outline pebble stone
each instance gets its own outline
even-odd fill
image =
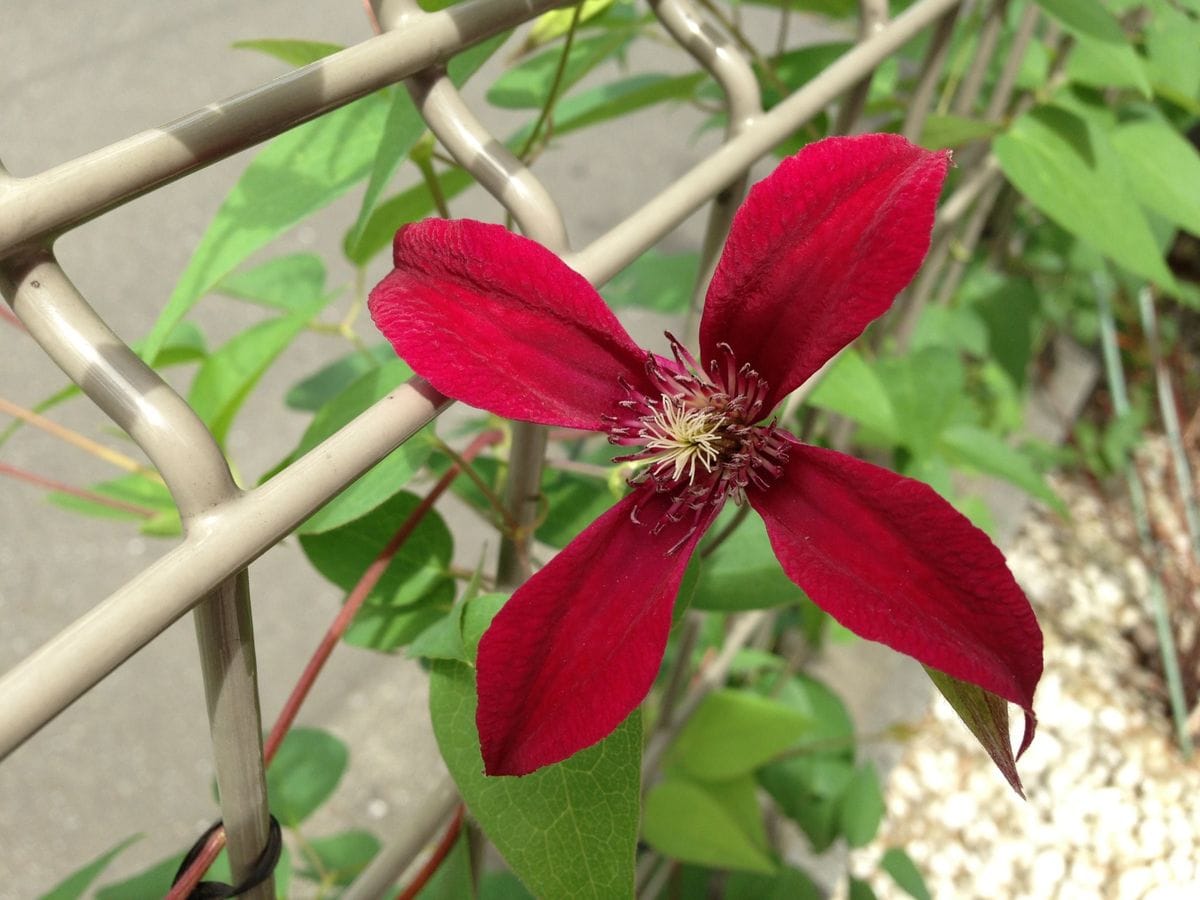
[[[868,880],[881,900],[908,897],[877,866],[883,851],[896,845],[905,849],[920,869],[934,898],[1062,900],[1200,900],[1200,753],[1185,763],[1176,747],[1161,680],[1146,668],[1145,657],[1128,636],[1153,634],[1146,604],[1148,575],[1138,555],[1131,520],[1118,492],[1107,498],[1083,480],[1056,479],[1053,484],[1072,512],[1068,521],[1035,509],[1006,557],[1036,609],[1045,634],[1045,673],[1034,703],[1039,716],[1039,735],[1018,765],[1028,800],[1018,799],[940,696],[915,732],[887,783],[888,815],[876,841],[850,856],[851,873]],[[1181,517],[1160,495],[1170,487],[1165,448],[1150,440],[1139,458],[1158,514],[1178,518],[1158,525],[1173,536],[1183,532]],[[1187,542],[1167,539],[1163,550],[1187,555]]]

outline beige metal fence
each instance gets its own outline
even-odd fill
[[[422,13],[412,0],[378,0],[373,6],[382,34],[251,90],[30,177],[11,177],[0,167],[0,288],[16,315],[49,357],[147,454],[169,487],[182,515],[185,538],[149,567],[0,678],[0,754],[5,756],[190,609],[194,612],[209,704],[215,766],[235,875],[260,855],[268,821],[246,567],[334,495],[445,409],[449,402],[417,378],[401,387],[268,482],[249,491],[237,487],[216,444],[188,404],[107,327],[54,258],[56,238],[128,201],[391,83],[404,80],[427,123],[450,153],[498,199],[523,232],[546,244],[596,285],[605,282],[710,199],[708,260],[720,244],[752,163],[840,97],[838,129],[854,130],[870,73],[900,47],[926,29],[933,35],[903,131],[915,137],[932,103],[956,17],[965,0],[920,0],[890,20],[886,0],[862,0],[859,42],[831,67],[765,114],[755,76],[747,60],[685,0],[649,0],[661,24],[715,77],[725,93],[730,126],[721,147],[590,245],[571,249],[557,204],[532,173],[479,123],[441,69],[456,52],[563,4],[563,0],[470,0],[440,12]],[[996,165],[976,155],[958,191],[943,205],[927,271],[909,298],[911,309],[955,278],[949,238],[972,243],[1001,184]],[[957,89],[956,110],[976,105],[1007,4],[999,1],[976,6],[984,11],[976,58]],[[412,832],[382,855],[395,867],[412,857],[429,825],[439,820],[442,806],[413,815]],[[985,113],[994,120],[1009,112],[1019,53],[1014,47]],[[514,457],[541,455],[536,430],[519,431]],[[1030,41],[1037,13],[1031,4],[1016,40]],[[369,877],[355,891],[369,896]],[[535,479],[537,466],[517,467]]]

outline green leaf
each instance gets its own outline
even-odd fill
[[[898,886],[916,900],[933,900],[920,872],[908,854],[901,848],[892,847],[884,852],[879,864],[881,869],[889,874]]]
[[[552,10],[539,16],[534,22],[522,48],[522,52],[527,52],[552,41],[566,34],[575,16],[574,9],[570,8]],[[579,16],[579,24],[584,24],[613,6],[614,0],[582,0],[583,6]]]
[[[754,792],[754,783],[748,777],[721,784],[700,784],[678,776],[668,776],[650,790],[645,803],[643,830],[644,839],[663,854],[676,859],[708,866],[771,874],[777,870],[770,855]]]
[[[1007,133],[995,139],[994,150],[1007,177],[1030,202],[1066,230],[1087,241],[1123,267],[1170,290],[1174,283],[1152,232],[1127,183],[1120,157],[1098,125],[1059,107],[1045,106],[1036,108],[1018,119]]]
[[[953,115],[930,115],[925,120],[918,143],[922,146],[931,149],[938,149],[958,147],[973,141],[991,138],[999,127],[994,123]]]
[[[408,646],[407,655],[412,658],[444,659],[465,662],[469,661],[466,646],[463,639],[463,617],[464,605],[459,604],[452,607],[449,613],[421,632]]]
[[[841,805],[841,830],[851,848],[865,847],[877,834],[885,809],[881,786],[874,766],[868,763],[858,770],[844,792]]]
[[[838,356],[834,364],[818,383],[809,400],[812,405],[840,414],[868,428],[890,443],[899,442],[899,429],[889,393],[875,367],[854,349],[848,349]]]
[[[848,900],[877,900],[876,895],[869,883],[853,876],[848,876],[848,890],[847,894]]]
[[[730,873],[722,900],[822,900],[824,895],[812,880],[801,870],[789,867],[783,867],[774,875],[766,875],[741,871]]]
[[[704,781],[723,780],[746,775],[792,746],[809,732],[812,724],[808,717],[773,699],[739,690],[727,689],[709,694],[688,720],[674,741],[667,756],[667,764],[680,769],[693,778]]]
[[[294,129],[274,139],[253,159],[217,212],[141,349],[145,359],[153,365],[167,336],[206,292],[248,257],[318,209],[323,208],[368,174],[382,132],[388,105],[387,92],[373,94]]]
[[[970,308],[937,306],[931,305],[924,308],[917,322],[910,345],[913,350],[931,346],[960,350],[976,357],[986,356],[988,347],[988,336],[985,324],[975,311]]]
[[[302,67],[344,49],[341,45],[317,41],[294,39],[254,39],[236,41],[231,45],[237,49],[245,49],[258,51],[274,57],[295,67]]]
[[[698,273],[699,256],[695,253],[664,254],[652,248],[610,281],[601,292],[605,300],[614,308],[635,307],[663,313],[683,313],[688,309]]]
[[[436,208],[433,197],[426,183],[422,182],[396,195],[374,208],[358,235],[348,232],[343,241],[343,251],[352,264],[364,265],[381,250],[391,245],[395,233],[401,225],[418,220],[430,214]],[[450,200],[475,182],[471,175],[456,167],[438,177],[439,190],[445,200]]]
[[[487,92],[487,100],[495,106],[512,109],[541,109],[547,101],[561,62],[562,48],[555,47],[537,55],[504,72]],[[584,38],[577,38],[572,44],[570,54],[561,76],[558,87],[559,95],[564,94],[586,74],[606,59],[617,54],[630,43],[636,32],[634,28],[626,26],[612,29]]]
[[[705,558],[692,602],[696,609],[724,611],[766,608],[801,602],[806,598],[803,591],[784,575],[767,538],[765,526],[757,515],[746,518],[728,538],[709,556]],[[712,530],[713,535],[719,533],[737,512],[732,503],[720,516]]]
[[[354,350],[293,385],[285,397],[285,404],[291,409],[315,412],[368,372],[377,369],[396,358],[395,350],[387,343],[380,343],[364,350]]]
[[[594,87],[562,99],[555,109],[555,135],[561,135],[666,101],[689,99],[708,76],[704,73],[691,73],[679,76],[670,76],[654,73],[633,76]],[[528,126],[518,132],[512,141],[523,141],[530,131]]]
[[[372,511],[402,488],[423,465],[432,449],[424,430],[409,439],[350,485],[324,507],[312,515],[298,530],[303,534],[313,534],[338,528]],[[412,375],[407,365],[394,357],[365,374],[324,405],[313,419],[290,458],[296,459],[316,446],[364,410],[388,394]]]
[[[397,90],[394,95],[384,125],[383,137],[379,143],[357,218],[346,239],[351,244],[358,243],[380,196],[399,166],[425,132],[426,126],[407,91]]]
[[[1152,81],[1159,92],[1193,100],[1200,96],[1200,55],[1195,51],[1200,44],[1200,21],[1166,3],[1156,3],[1152,16],[1145,29],[1146,68]]]
[[[473,663],[476,657],[480,640],[496,614],[511,595],[501,593],[482,594],[467,603],[462,617],[462,636],[469,662]]]
[[[272,812],[284,827],[297,827],[323,804],[334,792],[348,764],[349,753],[345,744],[328,732],[312,728],[294,727],[287,734],[267,771],[267,787]]]
[[[40,900],[75,900],[82,897],[87,889],[117,855],[133,843],[141,839],[142,835],[134,835],[125,839],[103,854],[59,883],[48,892],[42,895]]]
[[[320,257],[310,253],[298,253],[276,258],[256,267],[231,273],[222,278],[214,287],[215,291],[226,295],[294,313],[303,311],[325,295],[326,269]]]
[[[536,900],[513,873],[506,870],[486,873],[481,879],[480,884],[479,900]],[[458,900],[458,898],[449,898],[445,900]]]
[[[898,427],[900,441],[918,457],[928,456],[941,432],[952,420],[963,397],[965,374],[959,354],[944,347],[930,346],[915,350],[903,357],[883,360],[878,364],[878,371],[890,400]]]
[[[326,837],[309,839],[299,847],[306,866],[295,873],[300,877],[326,884],[349,885],[381,849],[379,840],[368,832],[360,830],[350,830]]]
[[[822,852],[834,843],[840,832],[840,814],[842,795],[854,776],[854,765],[844,757],[814,754],[779,761],[763,768],[758,775],[759,782],[774,799],[783,813],[800,827],[808,837],[815,852]]]
[[[1119,155],[1135,195],[1142,204],[1165,217],[1174,224],[1196,235],[1200,235],[1200,155],[1192,144],[1175,130],[1166,120],[1156,116],[1143,118],[1121,124],[1111,135],[1112,143]]]
[[[1077,36],[1087,37],[1115,44],[1125,43],[1126,39],[1119,23],[1097,0],[1035,0],[1041,7],[1062,25]]]
[[[1038,290],[1028,278],[1018,276],[1000,277],[986,268],[972,270],[960,292],[960,299],[973,309],[986,325],[988,351],[993,360],[1006,372],[1016,387],[1023,388],[1026,383],[1034,345],[1034,320],[1039,308]]]
[[[476,900],[475,882],[472,873],[470,846],[467,829],[463,828],[458,839],[433,876],[417,896],[416,900]],[[503,895],[517,900],[532,899],[516,879],[512,878],[516,888],[515,892]],[[490,892],[481,882],[481,897],[491,897],[495,900],[500,900],[495,886]]]
[[[185,854],[180,852],[149,867],[129,878],[103,887],[96,891],[94,900],[160,900],[169,892],[173,878]],[[209,870],[206,876],[207,880],[230,882],[231,876],[226,852],[222,851],[214,864]]]
[[[345,638],[349,643],[387,652],[410,642],[448,612],[452,606],[455,587],[446,570],[453,552],[450,533],[437,511],[429,510],[395,553],[389,565],[369,593]],[[401,491],[367,515],[332,530],[300,535],[301,547],[318,572],[349,593],[402,525],[413,513],[421,501],[416,495]]]
[[[949,703],[959,717],[975,736],[1019,796],[1024,796],[1010,743],[1008,706],[1007,701],[983,689],[931,668],[924,667],[930,678]]]
[[[605,740],[556,765],[549,766],[524,777],[485,777],[475,724],[476,697],[473,668],[459,662],[435,661],[431,667],[430,706],[435,734],[444,759],[471,812],[513,870],[540,900],[628,897],[634,892],[634,859],[637,837],[641,747],[640,715],[636,712]]]
[[[541,491],[547,506],[547,515],[537,530],[537,538],[554,547],[563,548],[588,525],[611,507],[624,493],[623,481],[616,484],[587,475],[547,467],[543,474]]]
[[[1066,72],[1072,81],[1096,87],[1132,88],[1138,90],[1147,100],[1153,96],[1153,89],[1144,63],[1129,44],[1115,44],[1083,36],[1077,36],[1077,42],[1070,55]]]
[[[782,685],[777,686],[776,675],[763,682],[762,690],[771,692],[775,699],[789,706],[807,719],[811,726],[804,742],[827,754],[852,757],[854,744],[853,740],[854,730],[853,722],[843,702],[827,685],[809,675],[797,674],[785,680]]]
[[[199,369],[188,395],[188,402],[209,428],[218,444],[223,446],[237,414],[252,390],[271,365],[326,303],[326,298],[321,297],[301,307],[296,313],[259,323],[239,333],[219,349],[209,355]]]
[[[174,512],[175,508],[174,501],[165,485],[159,480],[135,473],[131,473],[112,480],[91,485],[89,490],[97,494],[158,513]],[[55,491],[47,494],[47,499],[56,505],[79,514],[111,519],[145,521],[145,517],[133,511],[120,509],[70,494]]]
[[[948,427],[940,434],[940,444],[952,462],[967,465],[981,472],[1004,479],[1041,500],[1063,516],[1069,515],[1067,508],[1046,482],[1027,456],[1007,443],[995,433],[973,425],[962,424]]]

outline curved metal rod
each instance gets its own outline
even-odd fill
[[[402,31],[383,34],[279,77],[266,84],[204,108],[179,119],[29,177],[15,179],[0,194],[0,258],[18,248],[46,244],[56,236],[150,190],[224,158],[444,60],[460,50],[510,28],[539,13],[561,5],[564,0],[468,0],[449,9],[414,16]]]
[[[837,134],[849,134],[864,110],[869,93],[874,71],[874,67],[848,92],[841,105],[833,131]],[[858,37],[860,42],[880,32],[885,26],[888,19],[888,9],[887,0],[860,0]]]
[[[996,51],[1004,22],[1007,5],[1007,0],[993,0],[987,11],[979,33],[978,43],[970,66],[964,77],[951,108],[953,114],[961,116],[969,116],[983,88],[984,79]]]
[[[712,195],[706,188],[712,184],[724,185],[732,182],[747,164],[768,152],[834,98],[861,79],[863,71],[878,65],[883,59],[963,0],[918,0],[880,32],[857,45],[789,97],[763,115],[750,130],[729,141],[621,223],[565,260],[595,284],[604,284],[643,249],[654,244]]]
[[[960,7],[954,7],[940,18],[932,35],[923,60],[919,76],[908,105],[902,133],[909,141],[918,142],[934,101],[936,92],[949,51],[956,21]]]
[[[254,560],[340,491],[423,426],[451,402],[416,377],[383,398],[274,478],[196,519],[186,538],[121,588],[79,618],[0,678],[0,759],[6,755],[192,607],[202,597]]]
[[[512,153],[502,141],[490,132],[474,114],[442,67],[437,66],[406,79],[405,84],[417,108],[433,133],[448,151],[510,214],[524,233],[558,254],[567,251],[568,242],[565,224],[557,203],[525,163]],[[379,20],[383,27],[393,30],[406,30],[414,19],[424,15],[414,0],[393,0],[379,10]]]
[[[687,0],[650,0],[651,8],[663,26],[715,79],[724,93],[727,112],[726,141],[744,132],[762,115],[761,91],[752,67],[729,39],[709,23],[703,20]],[[748,182],[748,170],[743,170],[738,177],[715,197],[711,206],[700,256],[700,264],[685,332],[693,335],[706,291],[737,208],[745,194]]]
[[[219,447],[193,409],[109,329],[72,284],[49,251],[0,262],[0,291],[10,299],[15,313],[32,336],[69,377],[145,451],[164,478],[179,509],[185,532],[190,532],[197,518],[240,495]],[[268,840],[269,819],[262,754],[261,719],[247,573],[242,569],[217,582],[195,608],[195,624],[205,687],[221,807],[235,880],[246,877]],[[257,900],[274,897],[268,883],[248,895]]]
[[[146,452],[168,486],[185,522],[239,493],[223,456],[204,425],[188,404],[117,336],[83,298],[48,250],[0,262],[0,293],[9,298],[14,312],[53,361],[123,430]]]
[[[557,203],[529,168],[479,121],[440,65],[406,80],[406,86],[423,118],[439,141],[476,180],[502,204],[527,236],[560,255],[569,250],[566,226]],[[513,428],[509,470],[504,499],[516,526],[515,532],[502,539],[497,569],[497,585],[513,589],[532,574],[528,548],[540,510],[540,485],[547,438],[546,428],[528,423],[516,423]],[[414,0],[394,0],[376,10],[382,26],[404,31],[412,19],[423,14]]]

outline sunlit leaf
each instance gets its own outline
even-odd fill
[[[388,92],[375,93],[274,138],[250,163],[212,220],[142,348],[143,357],[153,364],[170,332],[204,294],[249,256],[366,177],[382,135],[389,99]]]
[[[431,447],[425,432],[419,432],[404,443],[356,480],[300,526],[301,533],[314,533],[332,530],[365,515],[394,495],[415,475],[430,453]],[[412,375],[407,365],[394,358],[369,371],[324,405],[314,417],[290,459],[295,459],[312,449],[368,407],[388,394]]]
[[[290,312],[300,312],[325,294],[326,269],[320,257],[309,253],[298,253],[276,258],[253,268],[233,272],[221,279],[214,287],[215,292]]]
[[[408,492],[399,492],[367,515],[328,531],[301,535],[301,545],[316,568],[332,582],[347,591],[353,588],[364,572],[420,503],[420,498]],[[380,602],[414,603],[444,576],[451,550],[450,533],[440,516],[433,510],[423,516],[420,522],[396,552],[390,567],[379,580],[369,597]]]
[[[933,900],[920,872],[907,853],[900,848],[890,847],[884,853],[880,861],[880,868],[889,874],[898,886],[916,900]]]
[[[801,870],[785,866],[773,875],[767,875],[742,871],[730,873],[722,900],[821,900],[825,896],[813,881]]]
[[[293,727],[284,739],[267,771],[267,785],[271,811],[284,827],[296,827],[311,815],[333,794],[348,764],[349,751],[343,742],[328,732],[313,728]]]
[[[300,877],[328,884],[349,885],[379,851],[381,847],[379,840],[368,832],[360,830],[349,830],[328,837],[310,838],[300,845],[300,855],[308,865],[295,873]]]
[[[1129,271],[1169,288],[1175,282],[1164,262],[1158,244],[1129,187],[1120,158],[1105,135],[1096,124],[1057,106],[1042,106],[1027,113],[994,142],[994,150],[1007,177],[1031,203],[1065,229],[1087,241]]]
[[[770,855],[751,779],[747,777],[723,783],[701,783],[677,776],[668,776],[652,788],[646,798],[643,827],[644,839],[661,853],[676,859],[708,866],[774,874],[776,866]]]
[[[698,272],[699,258],[697,253],[664,254],[652,248],[610,281],[600,292],[611,306],[618,308],[632,306],[664,313],[684,313],[690,303]]]
[[[207,357],[197,373],[188,396],[188,402],[209,428],[218,444],[224,444],[235,417],[254,387],[272,364],[326,303],[326,298],[318,297],[298,307],[295,313],[259,323],[239,333]]]
[[[40,900],[77,900],[82,897],[88,888],[112,861],[116,856],[133,843],[141,839],[142,835],[134,835],[125,839],[112,848],[66,878],[45,894],[41,895]]]
[[[235,48],[253,50],[267,54],[295,67],[301,67],[344,49],[341,45],[318,41],[294,39],[266,39],[238,40],[231,45]]]
[[[728,779],[746,775],[795,744],[811,730],[811,720],[791,707],[770,698],[728,688],[709,694],[682,728],[672,745],[667,757],[667,765],[681,769],[694,779],[707,781]]]
[[[726,611],[765,608],[801,602],[806,598],[804,592],[784,574],[772,549],[761,519],[756,515],[751,515],[709,556],[705,558],[692,602],[697,609]],[[718,519],[712,531],[716,535],[737,512],[731,503]]]
[[[993,432],[973,425],[962,424],[949,427],[941,433],[939,441],[952,462],[967,465],[981,472],[1001,478],[1019,487],[1065,516],[1068,512],[1061,499],[1054,493],[1028,457]]]
[[[926,667],[926,671],[932,681],[964,723],[975,736],[1017,793],[1024,796],[1013,753],[1009,731],[1008,705],[1005,700],[974,685],[959,680],[939,671]]]
[[[631,897],[634,889],[634,854],[637,836],[641,748],[640,715],[636,712],[609,737],[563,762],[522,777],[485,777],[475,724],[476,699],[473,669],[462,662],[434,661],[430,674],[430,708],[435,734],[444,759],[471,812],[513,870],[540,900]]]
[[[865,846],[873,840],[881,824],[885,808],[881,785],[874,766],[869,763],[858,769],[844,792],[841,805],[841,829],[849,846],[856,848]]]
[[[1147,116],[1123,123],[1113,131],[1111,138],[1136,197],[1143,204],[1166,218],[1174,224],[1196,235],[1200,235],[1200,156],[1195,147],[1163,118]]]

